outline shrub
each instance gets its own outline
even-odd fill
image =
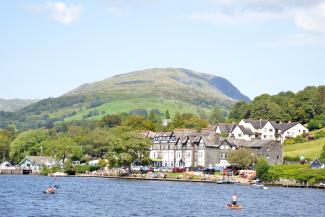
[[[267,161],[268,160],[263,159],[261,159],[257,162],[256,167],[256,175],[260,180],[265,181],[269,179],[268,175],[268,171],[270,167]]]
[[[78,173],[86,173],[86,171],[90,172],[99,170],[101,168],[98,166],[82,165],[77,165],[75,168],[75,172]]]

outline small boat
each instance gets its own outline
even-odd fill
[[[54,194],[55,192],[56,191],[51,191],[45,190],[47,191],[43,191],[43,193],[50,194]]]
[[[227,204],[226,207],[232,209],[243,209],[243,207],[239,205],[237,205]]]
[[[251,186],[258,189],[265,189],[263,190],[269,189],[267,187],[260,182],[256,183],[251,185]]]
[[[234,184],[235,182],[227,180],[221,180],[216,182],[218,183],[216,184]]]

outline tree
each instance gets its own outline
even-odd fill
[[[214,107],[211,113],[209,121],[211,124],[215,124],[220,123],[225,121],[225,115],[224,111],[223,111],[217,107]]]
[[[268,180],[268,170],[270,167],[267,161],[268,160],[262,159],[261,159],[257,162],[256,167],[256,175],[260,180],[264,181]]]
[[[107,155],[108,161],[110,167],[119,166],[125,166],[129,168],[129,172],[131,172],[131,164],[136,161],[143,162],[149,162],[149,148],[151,145],[150,139],[141,137],[137,132],[133,132],[128,132],[121,134],[115,134],[116,137],[114,138],[112,143],[109,147],[109,151]]]
[[[110,128],[115,127],[121,125],[122,121],[122,119],[117,115],[109,115],[105,116],[102,120],[101,119],[98,123],[99,126],[102,127]]]
[[[165,119],[170,119],[170,114],[168,108],[165,113]]]
[[[252,154],[246,149],[237,149],[239,150],[234,150],[228,153],[228,161],[232,164],[236,164],[241,166],[246,169],[253,163],[254,158]]]
[[[71,137],[64,135],[60,136],[51,138],[42,142],[41,144],[44,149],[45,154],[49,156],[53,156],[57,159],[62,161],[65,162],[67,158],[71,158],[73,156],[79,156],[76,158],[81,158],[81,148],[77,144]]]
[[[229,114],[229,119],[235,120],[238,121],[244,118],[245,119],[250,117],[250,112],[249,105],[244,101],[239,101],[234,105]]]
[[[18,163],[25,157],[28,155],[33,155],[37,156],[42,154],[43,148],[40,144],[48,138],[47,130],[41,129],[38,130],[30,130],[23,132],[20,134],[11,142],[10,147],[10,158],[12,162]]]
[[[5,160],[9,160],[9,156],[10,144],[14,137],[14,132],[13,132],[9,130],[0,130],[0,159],[3,163]]]

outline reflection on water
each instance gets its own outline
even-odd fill
[[[86,216],[168,216],[260,216],[325,216],[325,190],[271,187],[267,190],[255,189],[247,186],[231,185],[224,185],[196,183],[145,181],[111,179],[70,177],[60,178],[25,176],[0,176],[0,217],[41,216]],[[244,210],[232,210],[225,207],[234,191],[239,195],[239,203],[244,206]],[[49,185],[60,185],[56,194],[46,194],[42,193]]]

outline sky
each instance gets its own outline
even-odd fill
[[[17,98],[38,99],[50,97],[57,97],[82,84],[100,80],[119,74],[148,68],[171,67],[185,68],[226,78],[242,92],[252,98],[263,93],[275,94],[281,91],[298,91],[309,85],[325,85],[325,0],[170,0],[73,0],[69,1],[25,0],[1,0],[0,7],[0,98]]]

